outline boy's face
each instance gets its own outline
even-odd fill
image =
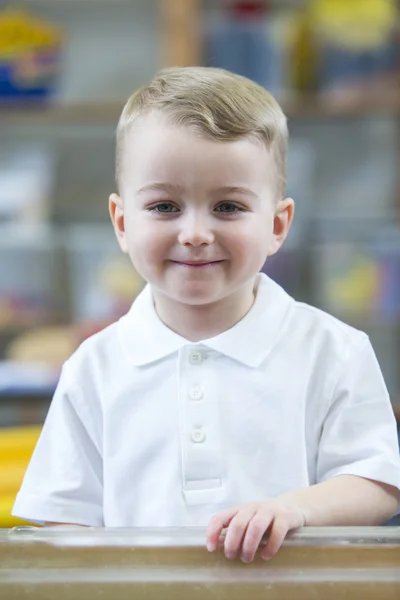
[[[112,194],[110,198],[110,213],[121,249],[129,255],[138,273],[153,286],[154,290],[180,303],[195,305],[203,305],[224,299],[253,283],[267,256],[275,253],[284,241],[293,215],[293,200],[276,202],[276,167],[268,150],[257,140],[246,139],[230,142],[218,142],[204,138],[187,126],[177,127],[169,123],[163,114],[153,112],[138,121],[126,136],[123,157],[120,196]]]

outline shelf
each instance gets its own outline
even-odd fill
[[[0,121],[8,125],[66,125],[116,125],[123,107],[123,103],[80,103],[65,105],[40,106],[36,105],[22,105],[9,107],[5,105],[0,105]]]
[[[124,104],[122,100],[121,102],[96,103],[78,103],[66,105],[35,106],[22,104],[18,107],[14,105],[0,105],[0,123],[8,125],[66,125],[95,125],[116,126]],[[335,102],[322,99],[314,95],[292,97],[281,102],[285,113],[291,118],[324,118],[384,115],[396,117],[400,115],[400,90],[392,93],[383,94],[377,97],[371,98],[366,97],[362,100],[343,102]]]
[[[20,387],[15,387],[3,390],[0,391],[0,400],[27,400],[40,401],[45,400],[50,402],[51,399],[55,392],[56,388],[55,386],[40,386],[32,388],[27,388],[22,386]]]
[[[294,97],[282,102],[283,109],[288,116],[300,118],[304,117],[319,118],[352,117],[366,117],[380,115],[396,117],[400,116],[400,88],[390,91],[372,96],[367,95],[363,98],[344,100],[323,99],[313,94],[309,95]]]

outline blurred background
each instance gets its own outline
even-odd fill
[[[18,523],[8,515],[55,388],[62,363],[84,339],[124,313],[144,284],[118,249],[108,217],[108,196],[114,189],[114,131],[125,99],[162,66],[203,64],[231,69],[267,87],[281,102],[289,120],[290,135],[288,193],[297,201],[296,219],[284,249],[264,269],[297,299],[316,305],[369,334],[381,364],[398,421],[400,416],[400,29],[399,6],[396,0],[274,0],[267,1],[195,0],[0,0],[0,528]]]

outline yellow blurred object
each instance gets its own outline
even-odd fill
[[[0,527],[7,528],[26,523],[22,520],[12,517],[10,513],[17,493],[22,482],[23,477],[33,451],[40,434],[41,426],[32,426],[28,427],[4,429],[0,431]]]
[[[7,359],[22,362],[41,362],[58,370],[77,348],[79,342],[76,331],[72,327],[54,326],[46,326],[28,330],[13,340],[6,349],[5,355]]]
[[[56,48],[60,46],[62,39],[61,29],[40,19],[35,17],[26,11],[13,9],[6,9],[0,12],[0,58],[6,58],[22,54],[30,50]]]
[[[25,461],[20,461],[0,464],[0,497],[4,497],[2,496],[13,493],[20,488],[26,470],[27,464],[26,459]]]
[[[356,50],[363,50],[377,48],[384,44],[396,24],[398,11],[394,0],[313,0],[309,12],[310,18],[317,32],[324,38]]]
[[[13,506],[16,494],[11,494],[9,495],[0,495],[0,528],[9,528],[14,527],[18,525],[30,525],[32,524],[22,520],[14,517],[10,514]]]
[[[292,38],[290,44],[290,80],[292,88],[296,91],[301,92],[307,92],[312,90],[316,87],[317,56],[310,17],[307,11],[298,11],[294,21]]]
[[[126,260],[122,257],[109,259],[101,268],[99,274],[100,285],[106,290],[123,302],[127,302],[131,303],[136,296],[140,293],[144,286],[144,281]]]
[[[0,429],[0,468],[5,463],[12,461],[26,460],[26,465],[30,457],[38,439],[41,431],[41,426],[30,426],[28,427]]]
[[[344,275],[332,279],[328,288],[329,297],[343,310],[348,313],[371,312],[373,307],[379,285],[379,273],[377,265],[371,260],[366,257],[359,255],[354,258],[351,265]]]

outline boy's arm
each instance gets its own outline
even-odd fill
[[[397,512],[400,501],[400,491],[396,488],[387,484],[352,475],[343,475],[307,488],[296,490],[280,496],[279,500],[295,503],[303,513],[305,517],[305,525],[310,526],[316,526],[379,525],[389,520]]]
[[[289,531],[304,526],[340,526],[375,525],[383,523],[396,513],[400,500],[400,493],[398,489],[389,485],[355,476],[343,475],[307,488],[293,491],[270,500],[242,505],[219,513],[210,521],[207,532],[207,546],[210,551],[214,551],[218,548],[220,535],[223,529],[227,528],[224,544],[224,551],[227,558],[234,558],[240,553],[243,562],[251,562],[266,531],[269,532],[268,540],[261,552],[261,558],[270,559],[277,553]]]
[[[265,532],[269,530],[269,539],[260,556],[270,558],[276,554],[288,531],[303,526],[373,525],[385,523],[399,509],[400,495],[400,465],[396,424],[388,393],[376,358],[368,338],[363,335],[343,351],[341,366],[328,402],[328,406],[323,408],[322,424],[316,463],[315,484],[307,488],[293,490],[278,497],[264,502],[251,503],[218,513],[209,524],[207,539],[209,550],[215,550],[219,544],[219,535],[224,527],[228,528],[224,543],[225,553],[228,557],[235,557],[240,550],[244,562],[251,562]]]
[[[47,525],[68,523],[92,526],[103,526],[103,491],[102,476],[103,468],[99,428],[95,427],[99,416],[96,405],[90,409],[87,405],[87,396],[69,373],[69,367],[67,362],[63,369],[59,382],[37,444],[33,453],[20,490],[15,501],[12,514],[26,521]]]

